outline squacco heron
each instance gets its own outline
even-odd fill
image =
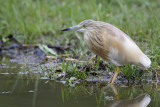
[[[68,31],[70,30],[83,32],[84,34],[84,41],[87,47],[94,53],[99,56],[103,59],[116,66],[116,69],[110,80],[110,84],[114,84],[116,78],[119,71],[119,67],[124,65],[127,64],[133,64],[142,67],[146,68],[150,67],[151,62],[149,58],[145,55],[131,38],[126,34],[122,31],[116,27],[108,23],[103,22],[99,21],[89,20],[85,20],[78,24],[78,25],[67,28],[62,30],[63,31]]]

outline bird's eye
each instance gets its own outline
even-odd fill
[[[84,28],[87,26],[83,25],[81,26]]]

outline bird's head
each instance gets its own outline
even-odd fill
[[[62,31],[67,31],[71,30],[75,31],[79,31],[84,33],[94,29],[97,25],[97,21],[91,20],[85,20],[79,23],[79,24],[65,29],[61,30]]]

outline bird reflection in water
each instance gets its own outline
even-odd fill
[[[113,91],[114,92],[116,101],[113,102],[108,104],[109,105],[104,106],[107,107],[147,107],[147,106],[150,102],[151,100],[150,95],[146,94],[143,94],[131,100],[119,100],[119,96],[116,88],[117,87],[111,86]]]

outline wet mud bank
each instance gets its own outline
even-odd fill
[[[65,46],[40,45],[31,45],[15,43],[8,45],[3,45],[1,42],[0,52],[0,56],[2,57],[4,56],[8,58],[9,62],[14,63],[20,64],[22,66],[21,69],[21,74],[26,74],[37,73],[41,74],[41,78],[44,79],[54,80],[59,81],[63,83],[68,83],[72,86],[83,81],[88,83],[93,82],[105,82],[107,83],[111,77],[114,70],[114,67],[104,62],[100,59],[94,58],[88,61],[82,61],[78,60],[79,56],[70,54],[64,54],[64,51],[73,51],[71,45]],[[138,69],[134,69],[134,70],[131,76],[129,76],[121,71],[120,72],[117,78],[116,83],[121,84],[135,83],[137,84],[153,82],[159,82],[160,78],[160,76],[156,71],[151,69],[147,71],[146,70]],[[2,68],[3,66],[3,62],[1,62],[0,67]],[[127,72],[131,72],[129,69]]]

